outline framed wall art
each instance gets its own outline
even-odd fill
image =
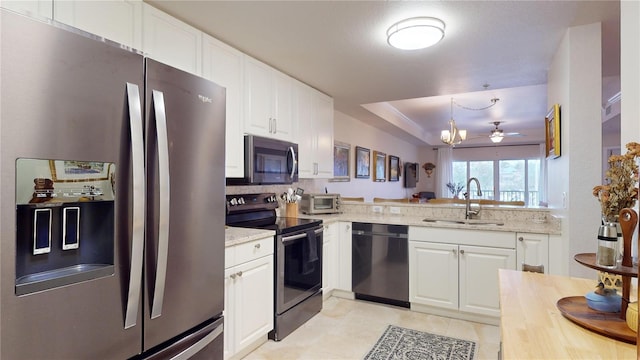
[[[355,155],[355,178],[370,178],[370,150],[367,148],[356,146]]]
[[[382,182],[386,181],[386,154],[378,151],[373,151],[374,167],[374,175],[373,180],[377,182]]]
[[[561,154],[561,147],[560,141],[561,137],[560,116],[560,108],[559,104],[554,104],[547,114],[545,118],[545,134],[546,152],[547,158],[558,158]]]
[[[329,181],[349,181],[350,179],[349,173],[350,163],[350,151],[351,147],[350,144],[343,143],[335,141],[334,144],[333,157],[334,155],[334,163],[333,178]]]
[[[389,155],[389,171],[388,180],[391,182],[399,181],[400,171],[400,162],[399,157],[391,155]]]
[[[53,182],[75,182],[108,180],[109,171],[112,164],[110,163],[87,161],[57,160],[49,160],[49,164]]]

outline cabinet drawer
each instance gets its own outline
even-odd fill
[[[453,229],[430,227],[425,227],[411,226],[409,229],[409,239],[413,241],[425,241],[460,245],[483,246],[502,248],[515,249],[516,245],[516,238],[515,233],[510,232],[468,229]]]
[[[225,268],[227,268],[268,255],[273,254],[274,244],[274,237],[268,237],[237,245],[226,249],[225,258]]]

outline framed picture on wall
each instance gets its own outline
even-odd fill
[[[391,155],[389,155],[389,173],[388,180],[391,182],[399,181],[400,171],[400,162],[399,157]]]
[[[378,151],[374,151],[374,176],[373,180],[377,182],[382,182],[386,181],[386,154]]]
[[[350,181],[349,171],[350,165],[350,144],[343,143],[335,141],[334,144],[334,149],[333,153],[334,157],[334,165],[333,178],[329,181]]]
[[[545,118],[545,136],[546,152],[547,158],[558,158],[561,154],[561,147],[560,141],[561,137],[560,116],[560,108],[559,104],[554,104],[547,114]]]
[[[355,157],[355,178],[370,178],[370,150],[367,148],[356,146]]]

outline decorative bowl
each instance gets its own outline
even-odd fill
[[[628,305],[626,313],[626,322],[629,328],[635,332],[637,332],[638,326],[638,302],[632,302],[628,304]]]
[[[585,295],[586,300],[588,307],[594,310],[605,312],[620,312],[621,308],[621,296],[614,291],[610,291],[605,295],[601,295],[594,292],[590,292]]]

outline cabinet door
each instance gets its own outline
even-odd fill
[[[339,261],[338,266],[338,281],[335,288],[345,291],[352,292],[352,231],[351,222],[338,222],[338,257]]]
[[[338,224],[334,223],[324,226],[323,243],[323,270],[322,277],[323,297],[326,298],[330,296],[338,281],[337,277],[338,275],[338,261],[337,236]]]
[[[242,67],[243,57],[242,53],[212,37],[204,34],[203,39],[203,77],[208,79],[226,88],[226,131],[225,171],[225,177],[244,177],[244,155],[243,124],[243,86]]]
[[[190,26],[151,6],[144,4],[143,9],[143,38],[142,49],[150,57],[161,62],[199,76],[202,74],[201,67],[202,32],[195,28]]]
[[[522,265],[525,264],[536,266],[543,265],[545,273],[549,273],[549,236],[545,234],[519,233],[516,234],[517,240],[516,244],[517,246],[517,269],[522,271]]]
[[[234,324],[235,328],[234,332],[236,341],[235,348],[237,353],[269,332],[273,327],[274,272],[273,265],[273,254],[234,267],[236,278],[234,293],[235,293],[233,306],[235,311],[234,317],[236,320]]]
[[[54,8],[55,20],[72,26],[121,44],[137,49],[142,49],[142,1],[138,0],[87,1],[83,0],[69,0],[65,1],[54,1]]]
[[[409,298],[411,303],[415,303],[457,310],[458,306],[458,245],[413,241],[409,241]]]
[[[225,269],[225,279],[224,310],[223,314],[224,318],[224,330],[223,334],[224,340],[224,359],[230,358],[235,352],[235,342],[234,327],[237,320],[235,316],[236,307],[235,306],[235,289],[234,285],[236,276],[234,268]],[[234,279],[230,278],[233,273],[234,275]]]
[[[314,104],[313,131],[315,135],[315,152],[316,174],[318,178],[333,178],[333,143],[334,139],[333,132],[333,99],[321,93],[314,91]]]
[[[268,66],[250,57],[245,56],[244,65],[244,122],[245,132],[250,134],[271,137],[273,137],[274,119],[273,110],[272,69]]]
[[[273,77],[275,93],[275,103],[273,130],[275,137],[281,140],[290,141],[292,140],[293,131],[292,100],[292,89],[293,79],[290,77],[273,69]]]
[[[500,316],[499,301],[499,292],[498,269],[515,269],[516,256],[515,250],[498,248],[467,246],[459,246],[459,273],[460,310],[472,313],[494,316]]]
[[[299,178],[315,178],[315,157],[316,141],[317,137],[313,128],[313,123],[312,108],[313,104],[312,99],[312,89],[301,82],[295,81],[293,100],[294,116],[296,120],[295,131],[295,137],[298,144],[298,154]]]
[[[39,17],[43,18],[52,19],[53,17],[53,0],[2,0],[0,3],[0,7],[11,10],[18,13],[32,17],[39,18]]]

